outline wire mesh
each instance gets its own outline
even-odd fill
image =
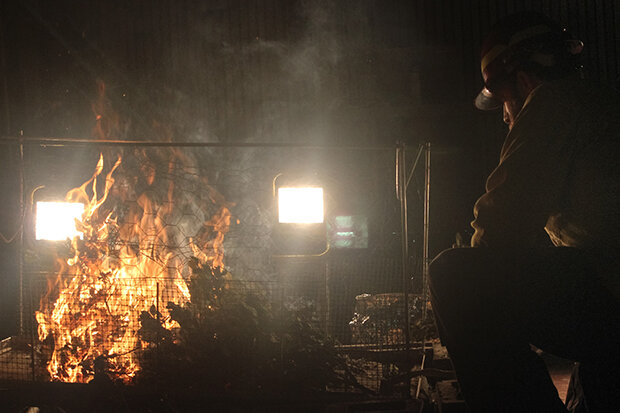
[[[367,388],[378,391],[382,379],[396,372],[394,360],[368,358],[366,353],[351,352],[352,346],[391,350],[404,348],[401,262],[400,251],[400,213],[394,190],[394,150],[379,150],[284,148],[119,148],[27,147],[24,161],[27,217],[25,221],[24,284],[27,295],[22,308],[26,321],[24,331],[0,344],[0,378],[14,380],[53,380],[87,382],[93,379],[102,363],[128,384],[139,370],[140,353],[146,347],[140,334],[142,312],[148,312],[168,329],[179,328],[169,318],[168,301],[182,306],[192,301],[191,278],[198,268],[214,268],[228,293],[260,293],[273,308],[302,309],[325,337],[330,337],[357,368],[357,380]],[[299,185],[305,182],[324,187],[326,225],[312,231],[299,225],[286,228],[278,224],[274,188],[278,184]],[[84,239],[62,242],[34,241],[33,214],[37,200],[60,200],[67,198],[86,203],[88,211],[81,224]],[[412,287],[421,286],[417,250],[412,250]],[[418,320],[423,303],[414,294],[410,300],[410,318]],[[357,224],[339,229],[336,217],[355,217]],[[410,218],[414,233],[418,233],[418,216]]]

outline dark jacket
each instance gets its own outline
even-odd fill
[[[574,247],[598,251],[598,256],[604,257],[606,272],[614,272],[607,277],[616,285],[620,276],[619,253],[615,251],[620,247],[620,100],[613,91],[601,89],[581,79],[568,78],[541,83],[528,97],[503,145],[498,166],[490,175],[486,184],[486,193],[479,198],[474,207],[472,246],[508,247],[536,247],[544,228],[554,245]],[[614,286],[618,297],[620,297],[620,286]]]

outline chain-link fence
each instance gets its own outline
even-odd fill
[[[378,392],[381,379],[392,373],[398,361],[385,356],[385,352],[403,351],[405,343],[419,339],[415,324],[423,318],[422,277],[422,236],[423,172],[420,167],[408,177],[415,189],[410,191],[409,237],[408,278],[403,284],[401,204],[395,196],[395,148],[310,147],[245,145],[220,147],[120,145],[84,146],[25,145],[23,162],[24,216],[21,270],[20,331],[0,344],[0,379],[87,382],[103,372],[127,383],[152,364],[144,361],[145,350],[178,342],[181,336],[187,340],[190,322],[220,324],[209,340],[226,335],[225,325],[238,325],[235,335],[253,337],[254,343],[267,333],[279,345],[281,358],[291,334],[265,325],[292,314],[319,335],[310,339],[312,343],[328,343],[357,367],[354,371],[358,384]],[[35,227],[46,223],[36,221],[37,202],[69,200],[87,205],[78,225],[82,239],[55,241],[35,240]],[[278,187],[322,186],[324,195],[324,224],[283,224],[278,222],[277,191]],[[403,289],[408,288],[409,317],[405,311]],[[229,316],[226,323],[215,316],[218,311]],[[403,328],[408,318],[412,328]]]

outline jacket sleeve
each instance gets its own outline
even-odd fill
[[[524,247],[536,245],[544,234],[544,228],[548,218],[558,207],[564,189],[570,166],[576,118],[571,112],[571,105],[555,91],[542,85],[532,92],[518,116],[504,143],[498,165],[488,178],[486,184],[486,193],[479,198],[474,207],[474,220],[471,224],[475,231],[471,241],[471,246],[506,247]]]

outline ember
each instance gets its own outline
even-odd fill
[[[105,372],[110,378],[130,383],[140,369],[139,354],[144,345],[138,335],[141,312],[162,306],[163,326],[168,330],[178,327],[164,308],[167,301],[182,305],[190,299],[186,278],[190,270],[186,264],[189,255],[213,267],[223,267],[222,243],[230,221],[229,205],[216,190],[207,185],[203,186],[216,210],[212,217],[204,217],[201,222],[190,223],[196,233],[191,237],[172,229],[168,223],[184,213],[174,211],[175,201],[175,187],[173,178],[167,179],[164,197],[154,195],[153,184],[156,174],[155,167],[145,173],[147,189],[132,202],[128,202],[126,195],[127,188],[115,189],[114,173],[122,165],[120,156],[99,185],[104,167],[104,160],[102,155],[92,177],[79,187],[67,192],[66,201],[83,203],[85,207],[81,220],[76,220],[76,228],[82,235],[82,239],[75,237],[72,242],[73,257],[66,260],[66,271],[58,275],[54,288],[41,302],[40,310],[36,312],[39,339],[53,347],[47,369],[52,380],[83,383],[91,381],[97,373]],[[170,178],[179,164],[171,160],[167,171]]]

